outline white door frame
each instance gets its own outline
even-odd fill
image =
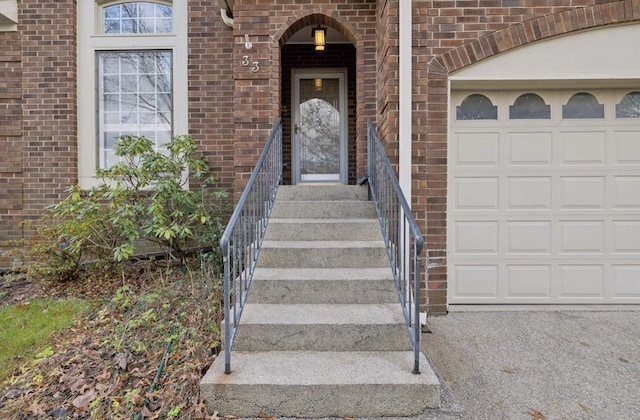
[[[293,166],[292,183],[297,184],[301,182],[300,177],[299,144],[297,140],[296,126],[300,123],[299,107],[300,99],[300,92],[299,88],[301,79],[330,78],[337,78],[339,82],[340,131],[340,183],[347,184],[347,123],[348,119],[346,79],[347,81],[347,70],[343,68],[306,68],[304,69],[292,69],[291,86],[292,97],[291,110],[292,108],[291,129],[291,145]]]

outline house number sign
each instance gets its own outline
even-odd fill
[[[247,67],[251,65],[251,71],[255,73],[259,71],[259,63],[260,62],[256,61],[251,62],[251,60],[249,56],[244,54],[242,62],[242,66]],[[250,39],[248,34],[245,34],[245,48],[248,49],[252,49],[253,45]]]
[[[259,63],[260,62],[256,61],[251,62],[250,58],[248,55],[244,55],[243,58],[242,62],[242,66],[247,67],[251,65],[251,71],[255,73],[259,71],[260,67],[259,68]]]

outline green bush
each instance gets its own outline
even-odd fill
[[[209,174],[209,167],[202,155],[196,154],[196,145],[190,136],[177,136],[172,139],[164,152],[154,150],[152,141],[143,136],[122,136],[114,146],[115,153],[120,159],[119,163],[108,169],[98,171],[97,176],[102,181],[100,185],[84,192],[79,186],[70,187],[68,196],[62,201],[50,207],[38,231],[38,237],[30,255],[32,273],[64,280],[77,277],[85,262],[110,260],[116,262],[127,260],[143,248],[160,248],[171,258],[184,263],[186,257],[192,250],[213,247],[214,258],[220,259],[216,254],[219,237],[222,232],[226,191],[214,189],[216,179]]]

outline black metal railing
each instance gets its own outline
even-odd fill
[[[274,202],[277,190],[282,177],[282,127],[281,120],[277,120],[256,165],[227,225],[220,242],[224,264],[224,298],[225,312],[224,329],[225,341],[224,345],[225,365],[225,373],[231,373],[230,353],[250,286],[264,235]]]
[[[420,373],[419,366],[420,344],[420,311],[421,295],[420,291],[421,267],[421,257],[424,241],[414,218],[372,122],[368,121],[367,141],[368,151],[368,179],[369,187],[376,209],[404,315],[410,339],[413,345],[414,359],[413,373]]]

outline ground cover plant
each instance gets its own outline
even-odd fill
[[[67,323],[74,318],[69,328],[58,328],[44,345],[28,345],[30,353],[2,356],[7,370],[0,377],[0,418],[97,418],[209,418],[199,392],[199,382],[220,349],[221,295],[221,257],[217,246],[228,211],[226,192],[215,188],[215,180],[202,156],[197,153],[194,141],[188,136],[177,136],[161,151],[155,150],[151,141],[144,137],[122,136],[113,147],[121,162],[107,170],[99,170],[100,185],[89,190],[72,187],[65,199],[51,207],[35,227],[35,235],[9,254],[16,264],[12,273],[0,279],[0,311],[19,312],[26,307],[38,310],[39,297],[63,306],[79,300],[91,308],[86,312],[68,310]],[[40,317],[44,324],[54,324],[51,311]],[[17,316],[0,318],[0,325],[17,322]],[[40,328],[24,323],[25,330]]]
[[[221,295],[218,270],[205,258],[195,258],[186,266],[164,261],[145,261],[123,264],[121,276],[108,275],[93,280],[50,289],[33,288],[34,292],[60,296],[75,295],[91,301],[94,309],[77,318],[69,328],[55,333],[37,357],[19,359],[12,371],[0,379],[0,418],[14,419],[43,418],[63,419],[68,418],[210,418],[199,393],[199,381],[215,358],[220,348]],[[95,281],[100,283],[99,291],[95,289]],[[12,298],[12,291],[2,299]],[[25,301],[31,296],[22,294]]]
[[[88,307],[86,301],[78,299],[57,299],[36,298],[11,306],[0,307],[0,364],[0,377],[6,376],[11,361],[17,358],[30,359],[37,357],[45,357],[48,353],[47,345],[49,337],[52,333],[69,327],[75,318],[81,315]]]

